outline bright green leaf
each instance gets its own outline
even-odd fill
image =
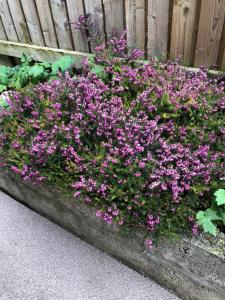
[[[35,64],[35,65],[29,68],[28,73],[29,76],[38,77],[39,77],[43,76],[45,71],[44,67],[38,64]]]
[[[206,219],[201,225],[203,226],[204,232],[208,233],[214,236],[218,235],[217,234],[217,228],[211,221],[211,220]]]
[[[220,189],[218,190],[213,194],[216,196],[215,202],[216,200],[217,204],[218,205],[224,205],[225,203],[225,191],[224,189]]]

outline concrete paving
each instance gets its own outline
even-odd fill
[[[19,299],[23,300],[30,299],[46,300],[50,299],[55,300],[68,300],[72,299],[79,300],[148,300],[175,300],[179,298],[149,279],[144,277],[105,254],[86,243],[65,230],[0,192],[0,299],[3,300],[11,299],[15,300]]]

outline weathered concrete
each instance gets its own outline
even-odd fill
[[[2,174],[0,177],[0,188],[18,200],[67,229],[71,231],[81,238],[137,270],[152,278],[161,284],[171,289],[184,299],[203,300],[225,300],[225,239],[223,235],[216,239],[211,240],[199,239],[191,239],[183,238],[180,242],[172,243],[162,239],[159,246],[149,251],[145,249],[141,232],[136,234],[134,238],[127,238],[120,235],[116,226],[109,226],[105,224],[95,216],[95,211],[90,207],[78,203],[73,199],[64,197],[62,193],[51,191],[46,186],[36,186],[23,182],[12,174]]]

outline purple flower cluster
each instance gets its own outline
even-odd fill
[[[159,216],[155,217],[151,214],[148,214],[146,223],[147,225],[147,230],[151,232],[154,231],[155,231],[155,226],[157,226],[160,222],[160,218]]]
[[[120,211],[115,203],[113,203],[112,206],[108,207],[106,211],[98,210],[96,212],[96,216],[101,219],[108,224],[110,224],[114,221],[112,220],[118,221],[116,222],[120,225],[123,225],[123,221],[124,222],[122,218],[120,218]]]
[[[23,179],[25,181],[34,182],[32,183],[40,182],[44,181],[46,179],[45,177],[40,175],[40,172],[36,170],[32,170],[31,168],[26,165],[23,165],[22,169],[19,168],[15,166],[12,166],[11,169],[14,173],[19,174]]]

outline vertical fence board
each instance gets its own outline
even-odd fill
[[[150,57],[155,56],[159,56],[161,57],[166,55],[167,51],[168,34],[169,14],[169,0],[148,0],[148,56]]]
[[[204,0],[202,3],[200,17],[199,26],[194,64],[195,66],[206,65],[210,66],[211,65],[215,65],[217,62],[217,58],[219,50],[221,36],[224,22],[225,14],[225,0]]]
[[[221,68],[223,61],[223,57],[225,49],[225,21],[223,27],[223,28],[221,36],[219,51],[218,50],[217,64],[219,67],[220,68]],[[224,67],[223,68],[224,70]]]
[[[14,41],[18,41],[18,37],[16,31],[9,9],[8,4],[6,0],[0,0],[0,14],[6,35],[8,39],[9,40]]]
[[[72,36],[74,44],[75,50],[78,51],[85,52],[89,52],[87,37],[85,33],[81,33],[80,31],[75,29],[75,22],[78,21],[79,16],[84,15],[85,15],[83,5],[82,0],[75,0],[77,1],[71,0],[67,0],[67,4],[69,17],[69,20],[71,24],[71,28]]]
[[[104,9],[105,15],[105,23],[107,36],[109,37],[112,35],[112,31],[115,30],[117,31],[115,32],[121,33],[124,29],[124,13],[123,0],[103,0]]]
[[[86,14],[88,15],[90,23],[91,23],[90,34],[90,39],[91,51],[94,52],[94,50],[99,41],[95,40],[98,35],[101,37],[101,41],[103,41],[105,40],[104,31],[104,25],[103,18],[102,5],[101,0],[85,0],[85,6]]]
[[[30,36],[26,21],[22,8],[20,1],[10,0],[8,0],[8,2],[9,8],[11,13],[15,28],[16,28],[17,34],[20,42],[27,43],[31,42]]]
[[[145,20],[145,0],[126,0],[125,3],[126,19],[126,23],[127,35],[128,45],[132,47],[136,47],[140,49],[145,50],[145,31],[146,27]]]
[[[5,31],[3,26],[1,16],[0,19],[0,39],[3,40],[7,40],[7,35],[6,37]]]
[[[53,22],[50,8],[48,0],[36,0],[36,4],[39,17],[45,42],[46,46],[56,48],[58,47],[57,39]],[[14,0],[10,0],[12,1]]]
[[[64,0],[50,0],[50,1],[52,12],[54,22],[57,36],[59,45],[60,48],[69,50],[73,50],[73,45],[71,37],[70,27],[68,18],[67,14],[66,1]]]
[[[42,30],[39,21],[38,14],[36,8],[36,6],[34,0],[21,0],[22,5],[26,20],[32,42],[33,43],[37,45],[44,45],[44,41],[42,33]]]
[[[172,21],[171,43],[170,52],[170,58],[174,59],[177,58],[181,60],[185,65],[189,65],[193,64],[194,59],[195,47],[197,36],[197,28],[198,6],[199,0],[177,0],[174,1]]]

